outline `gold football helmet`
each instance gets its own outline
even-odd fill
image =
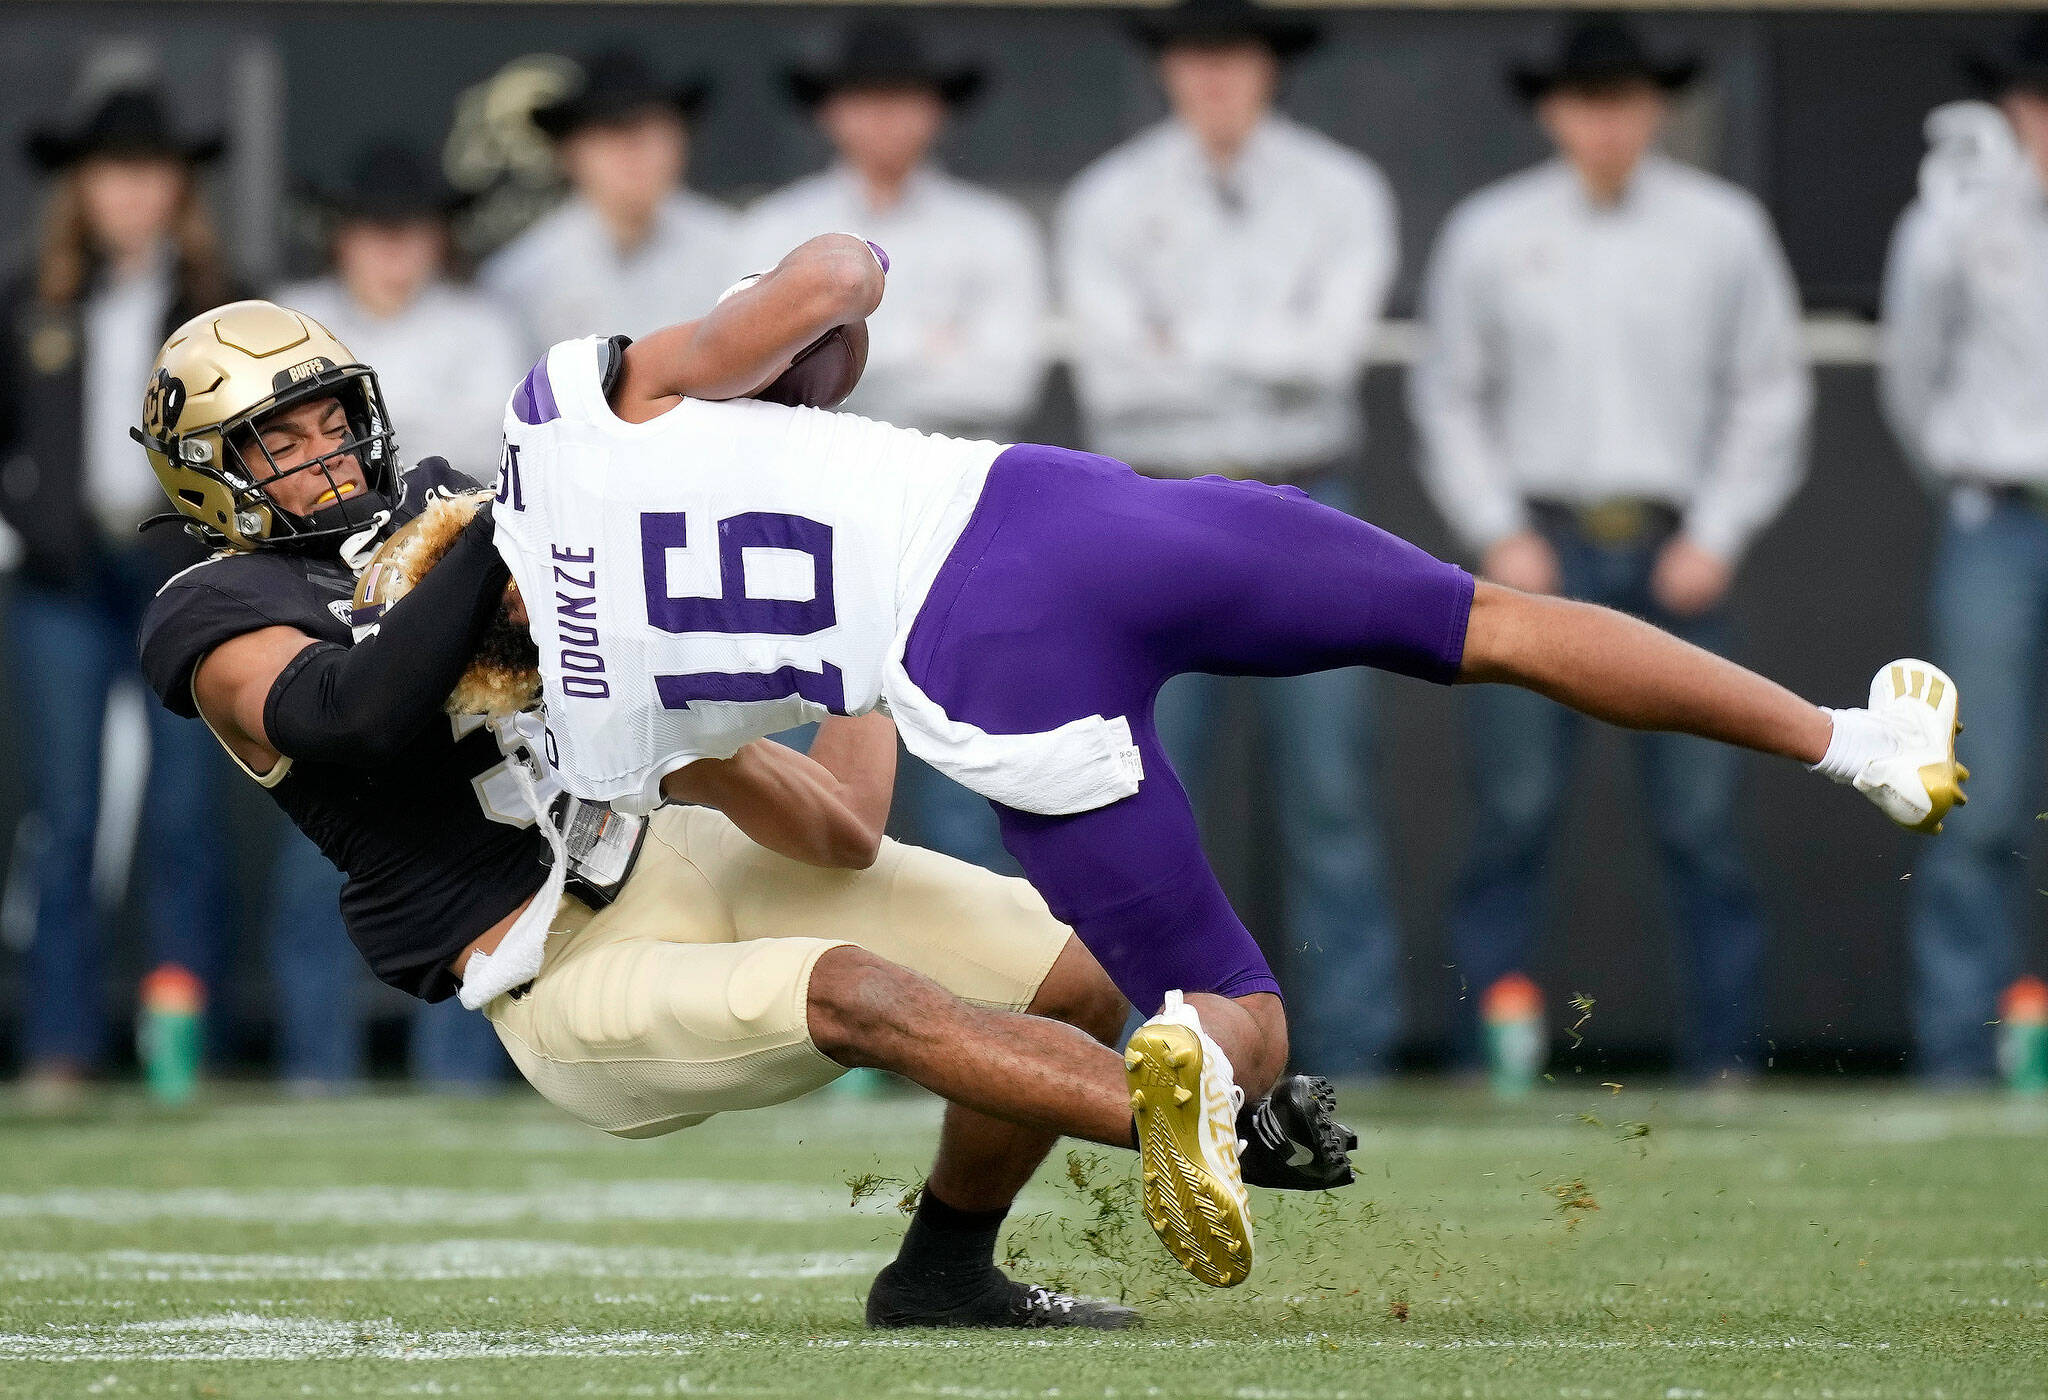
[[[376,375],[313,318],[266,301],[246,300],[215,308],[183,324],[168,338],[152,370],[143,402],[142,426],[130,433],[142,445],[177,514],[201,537],[241,550],[341,539],[370,525],[391,503],[398,474],[395,442]],[[281,470],[255,430],[266,415],[320,397],[339,400],[351,428],[348,442],[323,455]],[[282,510],[264,488],[279,476],[318,470],[328,477],[333,502],[306,516]],[[346,456],[356,459],[368,490],[343,494],[328,468]]]

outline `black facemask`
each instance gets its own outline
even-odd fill
[[[245,443],[233,447],[246,484],[238,488],[237,505],[268,507],[275,522],[264,546],[331,552],[391,510],[396,492],[397,473],[395,443],[374,375],[361,367],[350,367],[307,383],[298,393],[265,409],[265,414],[316,398],[332,397],[341,403],[351,431],[346,441],[319,457],[281,469],[252,429]],[[265,488],[278,480],[311,472],[329,489],[339,492],[340,482],[333,470],[346,458],[353,458],[360,470],[365,487],[302,515],[283,509]]]

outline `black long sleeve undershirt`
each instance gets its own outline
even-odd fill
[[[492,519],[488,502],[423,579],[381,617],[377,632],[351,647],[325,641],[305,649],[284,668],[271,688],[264,708],[264,725],[271,746],[291,758],[360,767],[388,764],[438,715],[473,656],[481,636],[500,604],[510,572],[492,543]]]

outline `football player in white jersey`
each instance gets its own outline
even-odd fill
[[[1231,1086],[1187,1027],[1165,1028],[1146,1044],[1181,1067],[1155,1090],[1169,1101],[1134,1125],[1123,1061],[1110,1047],[1128,1010],[1099,967],[1026,884],[883,839],[897,743],[886,717],[840,718],[823,727],[812,758],[764,742],[723,763],[724,795],[760,822],[768,804],[789,806],[783,838],[808,864],[761,849],[708,807],[664,809],[635,841],[611,842],[612,820],[571,806],[564,827],[595,827],[612,869],[581,859],[573,885],[560,881],[565,834],[533,815],[547,772],[530,761],[538,726],[492,732],[443,712],[466,667],[489,673],[508,576],[483,519],[460,529],[483,492],[436,457],[403,466],[375,374],[312,319],[265,301],[217,307],[179,328],[158,357],[138,433],[180,522],[219,550],[165,585],[143,621],[142,668],[168,709],[202,717],[243,768],[348,876],[341,904],[349,935],[382,981],[430,1002],[456,995],[487,1014],[521,1070],[544,1095],[591,1126],[628,1138],[656,1137],[721,1113],[786,1101],[859,1064],[892,1069],[952,1099],[937,1160],[899,1255],[876,1281],[867,1305],[873,1326],[1126,1327],[1133,1310],[1029,1287],[997,1269],[994,1244],[1008,1204],[1060,1132],[1135,1147],[1193,1181],[1203,1134],[1243,1132],[1245,1181],[1314,1190],[1352,1179],[1326,1084],[1297,1078],[1220,1130],[1197,1127],[1204,1103],[1229,1105]],[[400,599],[384,567],[439,525],[440,568]],[[537,924],[541,957],[524,973],[505,945]],[[1242,1196],[1235,1160],[1201,1181],[1219,1196]]]
[[[1893,820],[1930,832],[1961,799],[1953,683],[1925,662],[1897,662],[1878,672],[1867,709],[1830,710],[1617,611],[1492,585],[1289,488],[1233,480],[1148,480],[1116,461],[1060,449],[953,441],[816,408],[852,386],[827,371],[884,294],[887,255],[850,234],[813,239],[702,317],[632,342],[594,338],[557,344],[511,396],[495,538],[525,601],[554,758],[570,791],[630,810],[713,799],[757,842],[801,860],[833,863],[802,814],[833,799],[837,780],[812,772],[794,800],[736,799],[730,785],[750,770],[753,741],[802,721],[887,708],[912,751],[995,803],[1006,843],[1034,884],[1154,1027],[1186,1028],[1203,1063],[1223,1058],[1254,1098],[1283,1071],[1288,1045],[1278,983],[1209,871],[1189,806],[1152,729],[1151,703],[1164,679],[1184,671],[1275,676],[1361,663],[1437,681],[1512,683],[1622,726],[1693,734],[1795,759],[1870,796]],[[1147,1171],[1145,1206],[1163,1240],[1199,1278],[1230,1284],[1249,1270],[1251,1236],[1241,1200],[1226,1202],[1225,1250],[1187,1226],[1195,1202],[1172,1173]],[[1143,1041],[1129,1061],[1141,1126],[1168,1067]],[[1234,1144],[1202,1143],[1219,1160]]]

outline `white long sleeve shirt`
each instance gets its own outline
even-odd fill
[[[2000,113],[1984,104],[1954,104],[1947,134],[1929,120],[1937,145],[1923,170],[1921,196],[1904,214],[1895,232],[1886,269],[1880,381],[1887,416],[1909,455],[1934,478],[2000,483],[2048,483],[2048,192],[2021,156]],[[1944,168],[1957,161],[1975,169]]]
[[[970,437],[1009,438],[1035,402],[1047,363],[1045,331],[1049,299],[1042,234],[1027,212],[1013,201],[927,166],[913,173],[892,207],[875,209],[854,171],[839,165],[764,197],[743,216],[738,239],[746,271],[769,269],[795,246],[821,233],[850,232],[882,246],[892,259],[886,294],[871,320],[868,368],[845,410],[908,427]]]
[[[410,305],[391,317],[373,316],[352,299],[339,279],[327,278],[279,289],[275,299],[320,321],[360,359],[377,372],[403,460],[411,462],[430,455],[444,456],[456,469],[480,481],[490,481],[497,469],[505,403],[529,365],[520,329],[495,301],[476,291],[439,282],[429,284]]]
[[[140,402],[138,386],[145,384],[164,334],[164,325],[175,291],[168,256],[160,258],[145,270],[125,278],[105,277],[87,296],[82,310],[84,349],[82,370],[84,429],[82,434],[85,500],[101,528],[111,540],[129,541],[140,521],[164,509],[164,496],[146,457],[128,434]]]
[[[1169,120],[1109,153],[1081,174],[1064,199],[1058,217],[1057,258],[1064,303],[1074,336],[1073,360],[1085,431],[1093,448],[1161,474],[1223,473],[1282,479],[1357,450],[1364,434],[1356,387],[1399,256],[1394,202],[1384,177],[1365,156],[1275,114],[1258,125],[1232,168],[1219,172],[1188,128]]]
[[[1456,533],[1475,552],[1526,526],[1530,498],[1590,503],[1621,496],[1661,500],[1683,511],[1686,535],[1711,552],[1732,562],[1800,485],[1812,391],[1802,342],[1796,289],[1766,214],[1752,196],[1724,181],[1656,155],[1640,165],[1622,199],[1609,208],[1592,203],[1575,173],[1560,160],[1543,164],[1476,193],[1454,210],[1433,253],[1424,291],[1425,344],[1410,377],[1411,409],[1425,447],[1423,480]]]
[[[575,197],[534,224],[483,263],[478,282],[501,300],[525,329],[525,356],[530,364],[555,343],[592,334],[642,336],[656,329],[703,315],[739,273],[732,244],[735,217],[727,207],[689,191],[676,191],[662,200],[647,238],[635,248],[622,251],[594,207]]]

